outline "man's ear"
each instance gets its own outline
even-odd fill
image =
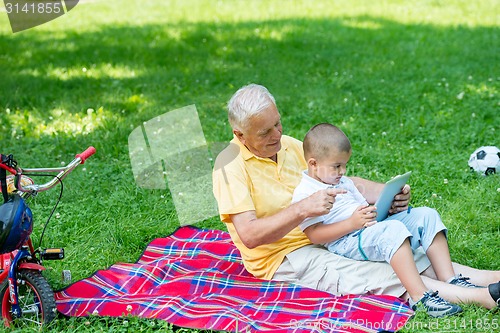
[[[236,129],[233,129],[233,134],[237,136],[237,137],[241,137],[243,134],[240,130]]]
[[[241,142],[244,144],[245,144],[244,134],[239,130],[237,129],[233,129],[233,133],[240,141]]]
[[[237,129],[233,129],[233,133],[244,146],[245,144],[245,135],[244,137],[243,132]]]

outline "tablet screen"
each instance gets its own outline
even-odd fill
[[[399,175],[388,181],[385,185],[375,205],[377,208],[377,216],[376,221],[382,221],[388,217],[390,208],[396,194],[400,193],[402,189],[409,179],[411,174],[411,171],[401,175]]]

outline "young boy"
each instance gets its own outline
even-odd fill
[[[413,257],[412,250],[422,246],[440,280],[466,287],[477,287],[461,276],[456,276],[452,266],[446,236],[447,230],[436,211],[425,207],[412,209],[411,212],[403,212],[390,216],[379,224],[375,221],[376,207],[370,206],[351,180],[344,176],[352,152],[350,141],[341,130],[330,124],[323,123],[315,126],[307,133],[303,143],[304,154],[308,167],[294,193],[292,202],[296,202],[320,190],[332,186],[347,190],[344,194],[337,195],[330,212],[326,215],[304,220],[300,227],[313,243],[323,244],[334,253],[357,260],[386,261],[391,265],[410,297],[409,302],[414,310],[420,302],[430,316],[439,317],[456,314],[462,311],[459,306],[448,302],[438,296],[437,292],[427,290],[421,278]]]

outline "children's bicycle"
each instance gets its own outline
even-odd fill
[[[64,258],[64,248],[44,248],[40,247],[46,227],[58,204],[62,194],[62,180],[80,164],[84,163],[86,159],[95,153],[95,147],[89,147],[65,167],[20,169],[12,155],[0,155],[0,180],[1,190],[4,202],[0,207],[0,296],[1,312],[5,326],[41,325],[46,324],[53,320],[57,314],[53,291],[49,284],[42,274],[44,269],[43,260],[55,260]],[[30,236],[33,228],[33,215],[25,200],[51,188],[59,184],[61,185],[61,193],[46,222],[40,237],[39,246],[35,248]],[[43,184],[36,184],[31,177],[35,176],[50,176],[51,180]]]

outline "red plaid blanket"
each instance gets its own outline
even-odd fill
[[[118,316],[131,315],[146,318],[159,318],[181,327],[241,332],[366,332],[395,331],[403,327],[413,312],[397,298],[386,296],[352,296],[336,297],[327,293],[287,283],[257,279],[250,275],[243,266],[240,255],[226,232],[215,230],[206,230],[188,226],[179,229],[168,237],[152,240],[136,264],[118,263],[55,293],[58,311],[69,316],[87,316],[92,314],[102,316]]]

